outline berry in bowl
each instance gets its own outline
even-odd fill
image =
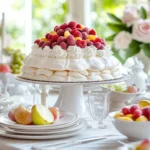
[[[141,100],[137,105],[135,105],[123,107],[121,111],[110,113],[111,119],[112,117],[112,122],[116,129],[121,133],[126,136],[131,140],[139,140],[147,138],[150,138],[150,106],[150,102],[145,100]]]

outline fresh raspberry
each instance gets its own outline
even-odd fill
[[[66,40],[67,40],[67,44],[70,46],[74,46],[76,42],[75,41],[74,37],[71,35],[69,35]]]
[[[64,36],[64,30],[63,29],[59,29],[57,32],[57,35],[62,36]]]
[[[76,28],[81,28],[81,26],[82,25],[78,24],[77,23]]]
[[[141,109],[137,109],[133,112],[133,116],[135,119],[141,116],[142,116],[143,113]]]
[[[45,42],[42,46],[42,50],[45,46],[49,46],[50,48],[51,43],[49,42]]]
[[[99,42],[95,42],[94,45],[97,49],[99,49],[101,45],[101,43]]]
[[[59,26],[55,26],[54,29],[55,33],[56,32],[60,29]]]
[[[90,35],[96,35],[96,33],[94,29],[91,29],[89,32]]]
[[[65,31],[69,31],[71,34],[72,30],[72,29],[68,27],[65,29]]]
[[[130,108],[130,113],[133,114],[136,109],[139,109],[139,106],[137,105],[132,105]]]
[[[81,41],[82,47],[83,48],[85,48],[87,45],[86,41],[84,40]]]
[[[103,50],[105,47],[102,43],[99,48],[99,49]]]
[[[45,36],[46,39],[48,39],[48,38],[50,34],[51,33],[47,33]]]
[[[68,46],[65,42],[61,42],[60,45],[62,49],[66,50]]]
[[[45,42],[43,41],[42,41],[39,43],[39,47],[42,47]]]
[[[60,29],[64,29],[68,27],[67,23],[63,23],[65,24],[60,25]]]
[[[48,39],[51,40],[52,40],[53,35],[51,34],[49,34]]]
[[[68,23],[68,27],[72,28],[76,26],[76,22],[72,21]]]
[[[77,46],[82,47],[81,40],[77,40],[76,43]]]
[[[71,33],[73,36],[75,32],[79,30],[76,28],[74,29],[72,29]]]
[[[55,45],[58,45],[57,42],[53,42],[51,45],[52,49]]]
[[[95,42],[100,42],[101,44],[102,41],[99,37],[95,39]]]
[[[39,40],[41,39],[38,39],[34,41],[34,44],[38,44],[39,45],[41,41]]]
[[[86,27],[82,29],[82,32],[87,32],[85,33],[89,34],[89,29]]]
[[[87,39],[88,35],[86,32],[82,32],[82,37],[83,39]]]
[[[125,116],[126,115],[130,113],[130,109],[128,107],[124,107],[123,109],[122,107],[122,112]]]
[[[75,36],[73,37],[81,37],[82,39],[82,35],[81,32],[77,31],[75,31],[73,35]]]
[[[65,42],[66,40],[67,39],[63,36],[59,36],[57,40],[57,42],[58,46],[61,42]]]
[[[91,41],[90,40],[87,44],[87,46],[89,46],[93,45],[93,42]]]
[[[105,46],[106,46],[106,41],[103,39],[101,39],[101,43]]]
[[[53,35],[52,38],[52,42],[57,41],[57,40],[59,36],[57,35]]]

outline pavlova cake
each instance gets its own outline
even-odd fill
[[[32,47],[32,52],[25,58],[24,65],[22,69],[22,77],[28,79],[44,81],[94,81],[107,80],[114,79],[122,77],[121,71],[121,65],[117,59],[112,55],[112,52],[106,44],[104,40],[97,36],[95,30],[85,27],[73,21],[63,24],[62,25],[54,27],[54,31],[52,31],[46,34],[45,37],[35,40],[34,44]]]

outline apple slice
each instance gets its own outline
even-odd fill
[[[15,108],[14,115],[15,119],[18,124],[28,125],[32,123],[32,117],[31,112],[27,109],[21,106],[17,106],[19,107]]]
[[[10,110],[8,114],[9,119],[15,122],[16,122],[16,120],[14,114],[14,110]]]
[[[57,121],[58,120],[60,116],[60,112],[58,107],[50,107],[49,110],[50,110],[54,117],[54,121]]]
[[[45,125],[50,124],[54,122],[54,116],[53,115],[46,106],[41,105],[37,104],[39,105],[34,105],[32,108],[32,119],[34,124],[37,125]]]

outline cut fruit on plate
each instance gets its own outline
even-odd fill
[[[32,119],[34,124],[37,125],[45,125],[50,124],[54,122],[54,118],[52,113],[50,112],[48,108],[42,105],[34,105],[32,108]]]

